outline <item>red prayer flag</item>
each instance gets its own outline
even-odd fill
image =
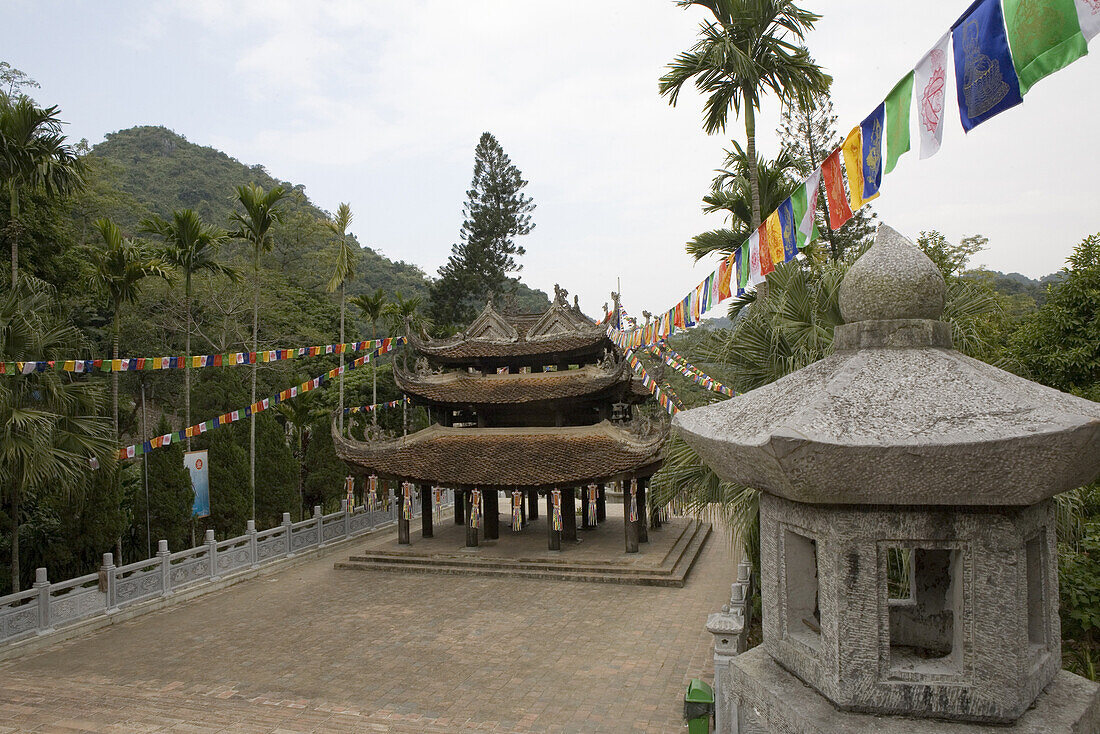
[[[822,174],[826,191],[829,213],[829,221],[831,229],[837,229],[844,225],[853,215],[844,189],[843,176],[840,160],[841,149],[837,148],[822,164]]]

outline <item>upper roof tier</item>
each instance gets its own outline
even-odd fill
[[[424,339],[415,335],[409,337],[410,346],[439,364],[475,366],[489,368],[508,365],[525,366],[545,364],[573,364],[593,361],[613,346],[603,326],[598,325],[582,313],[576,303],[569,305],[560,291],[548,310],[541,313],[527,314],[498,311],[490,298],[482,313],[463,331],[452,337],[441,339]]]
[[[1100,405],[1038,384],[953,351],[950,325],[940,320],[944,305],[944,282],[938,270],[916,246],[891,228],[881,225],[873,246],[850,268],[840,288],[839,305],[846,323],[835,330],[833,355],[766,385],[721,403],[683,412],[674,418],[685,439],[721,477],[799,502],[840,504],[967,505],[1027,505],[1092,481],[1100,470]]]
[[[403,438],[364,442],[343,437],[333,429],[333,438],[337,455],[347,463],[366,473],[447,487],[549,488],[574,486],[654,474],[660,466],[667,427],[655,427],[637,434],[605,421],[595,425],[576,427],[453,428],[434,425]]]
[[[398,389],[419,402],[451,406],[521,404],[600,397],[626,398],[631,374],[626,362],[621,360],[609,366],[591,365],[578,369],[563,371],[482,375],[461,371],[446,372],[441,374],[421,374],[407,372],[395,363],[394,376]]]

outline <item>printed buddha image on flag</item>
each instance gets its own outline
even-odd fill
[[[1000,0],[976,0],[952,27],[957,94],[963,128],[967,132],[983,122],[1021,103],[1022,99],[1018,80],[1007,41]]]
[[[778,211],[773,211],[765,220],[761,227],[762,249],[765,242],[769,258],[774,270],[774,266],[785,262],[782,237],[781,232]]]
[[[884,104],[880,104],[860,125],[861,151],[861,157],[863,184],[862,196],[864,202],[870,201],[879,195],[882,173],[882,151],[885,117]]]
[[[849,133],[842,146],[845,172],[847,176],[850,208],[853,212],[858,211],[869,200],[877,197],[877,193],[870,198],[864,197],[864,169],[862,135],[861,126],[857,126]]]
[[[1018,77],[1021,95],[1026,95],[1031,87],[1042,78],[1065,67],[1088,53],[1086,40],[1083,34],[1074,0],[1003,0],[1003,11],[1014,67]]]
[[[840,161],[841,149],[839,148],[826,158],[822,165],[822,175],[825,187],[830,229],[840,229],[853,215],[844,188],[842,167]]]
[[[788,262],[794,259],[798,253],[794,212],[792,200],[788,198],[781,204],[776,213],[779,225],[783,254],[783,261]]]
[[[951,67],[948,61],[950,49],[951,33],[944,34],[933,48],[919,61],[914,69],[914,92],[917,111],[917,125],[920,138],[920,159],[926,159],[936,154],[941,146],[945,114],[945,105],[948,86],[947,76]]]
[[[749,281],[753,286],[765,281],[766,274],[771,271],[770,266],[766,271],[763,256],[760,238],[760,230],[756,229],[750,236],[746,244],[749,255]]]

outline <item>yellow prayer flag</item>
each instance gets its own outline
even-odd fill
[[[778,213],[778,210],[772,212],[765,221],[765,231],[766,245],[770,254],[772,263],[778,264],[785,262],[781,225]]]
[[[111,367],[112,371],[121,371],[122,359],[112,359],[111,362]]]
[[[862,157],[862,143],[861,128],[857,125],[849,134],[845,140],[842,147],[845,168],[847,176],[851,211],[855,212],[866,203],[878,197],[877,191],[872,197],[865,199],[862,195],[864,188]]]
[[[66,360],[63,366],[63,370],[67,372],[75,372],[75,360]]]

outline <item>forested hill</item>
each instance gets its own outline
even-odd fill
[[[235,187],[253,181],[267,189],[281,184],[293,195],[267,266],[278,268],[293,285],[309,289],[320,288],[328,278],[334,255],[331,236],[321,223],[328,214],[310,202],[303,185],[274,179],[261,164],[249,166],[212,147],[198,145],[162,126],[141,126],[108,134],[105,141],[93,147],[91,157],[99,175],[95,184],[103,211],[128,232],[134,232],[141,218],[153,213],[167,218],[175,209],[192,208],[205,220],[225,227],[234,208]],[[404,297],[428,295],[428,278],[420,267],[402,260],[392,261],[369,246],[361,246],[355,276],[348,284],[348,294],[363,293],[380,287],[390,294],[398,290]],[[545,294],[518,283],[517,300],[522,306],[535,309],[549,305]],[[239,243],[228,247],[226,255],[241,255]]]

